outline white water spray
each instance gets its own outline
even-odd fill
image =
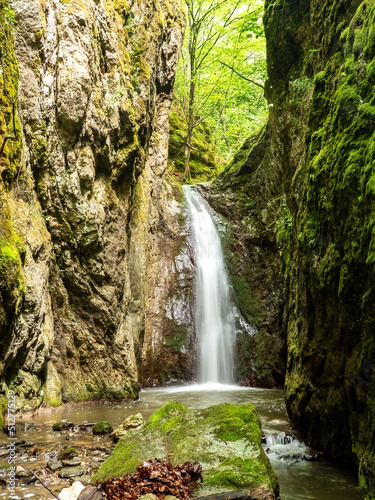
[[[199,383],[213,383],[234,384],[233,365],[233,352],[235,336],[235,320],[234,307],[230,299],[230,290],[219,235],[208,209],[207,204],[197,190],[189,186],[184,186],[184,192],[186,197],[191,218],[196,268],[196,295],[197,299],[196,316],[196,325],[199,342]]]

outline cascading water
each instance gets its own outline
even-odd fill
[[[204,383],[213,383],[230,384],[234,383],[233,364],[233,352],[235,336],[235,320],[234,307],[230,299],[230,289],[226,272],[220,238],[214,222],[209,212],[207,204],[197,190],[190,186],[184,186],[184,191],[187,201],[191,219],[196,269],[196,325],[198,337],[199,361],[199,382]]]

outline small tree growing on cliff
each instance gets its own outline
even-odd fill
[[[180,70],[185,85],[180,85],[180,98],[185,114],[187,125],[187,131],[184,146],[184,178],[190,180],[190,156],[192,148],[192,139],[194,128],[216,112],[218,122],[222,119],[223,111],[228,99],[228,87],[234,83],[232,78],[224,77],[224,73],[233,75],[256,85],[263,86],[234,68],[240,43],[247,41],[249,33],[259,36],[262,32],[262,26],[259,22],[259,18],[263,5],[244,5],[241,0],[185,0],[188,17],[188,25],[186,38]],[[187,94],[181,91],[182,87],[187,90]],[[244,64],[249,67],[248,61]]]

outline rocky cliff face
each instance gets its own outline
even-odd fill
[[[148,379],[149,352],[155,344],[154,329],[159,335],[168,328],[159,319],[163,292],[170,298],[170,322],[185,338],[177,347],[170,341],[169,349],[183,362],[183,344],[188,342],[187,316],[176,312],[178,299],[184,292],[185,283],[172,287],[174,274],[183,268],[189,276],[190,263],[180,251],[182,218],[176,220],[180,194],[167,179],[166,156],[168,137],[168,116],[176,66],[183,35],[184,17],[179,3],[166,0],[144,0],[135,2],[124,0],[16,0],[10,5],[17,18],[17,30],[11,32],[8,20],[2,14],[0,43],[3,69],[1,75],[2,109],[1,136],[16,136],[7,141],[1,154],[0,275],[0,305],[2,402],[9,387],[16,391],[18,407],[34,408],[43,403],[56,405],[64,401],[103,397],[133,397],[137,394],[141,361],[144,379]],[[187,375],[177,369],[169,377]]]
[[[285,306],[283,310],[283,330],[287,338],[286,400],[291,419],[310,444],[325,451],[335,459],[358,464],[361,488],[365,498],[375,498],[375,358],[374,313],[375,297],[374,254],[375,242],[374,195],[374,118],[375,2],[371,0],[298,1],[266,0],[265,23],[268,45],[268,79],[266,93],[270,109],[268,128],[246,145],[225,176],[237,194],[241,192],[252,199],[259,223],[268,220],[281,254]],[[276,209],[262,213],[268,206]]]
[[[265,185],[263,176],[254,175],[249,166],[254,161],[249,152],[249,144],[254,142],[254,138],[246,142],[224,174],[209,189],[205,189],[204,194],[210,203],[224,218],[218,222],[221,235],[225,259],[233,287],[234,300],[241,314],[237,314],[236,329],[236,359],[237,377],[240,384],[263,387],[282,387],[284,382],[286,359],[286,345],[285,336],[282,331],[282,313],[284,297],[280,272],[280,257],[275,234],[275,219],[280,208],[280,201],[273,198],[270,184]],[[265,148],[259,153],[264,156]]]

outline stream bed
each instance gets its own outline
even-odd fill
[[[113,447],[108,438],[89,435],[72,434],[63,438],[61,434],[51,431],[53,423],[66,419],[78,425],[87,422],[110,421],[115,428],[125,417],[140,412],[146,420],[150,415],[167,401],[178,401],[191,409],[202,408],[225,402],[236,404],[252,403],[257,407],[261,417],[266,440],[264,446],[279,479],[281,500],[355,500],[360,498],[355,472],[333,465],[324,459],[314,461],[316,454],[299,441],[297,436],[293,431],[286,412],[283,390],[246,388],[213,384],[201,385],[146,389],[141,391],[139,400],[132,402],[95,402],[67,405],[51,410],[39,410],[33,415],[18,415],[17,439],[32,443],[43,449],[42,459],[31,458],[17,461],[17,465],[38,472],[42,476],[51,451],[71,444],[89,448],[94,443],[97,449],[93,453],[99,454],[100,450]],[[17,487],[15,495],[11,495],[5,486],[1,486],[0,499],[49,499],[54,498],[43,487],[33,484]],[[55,493],[70,484],[66,480],[57,480],[50,486]],[[0,440],[3,451],[7,444],[7,436],[3,433]]]

